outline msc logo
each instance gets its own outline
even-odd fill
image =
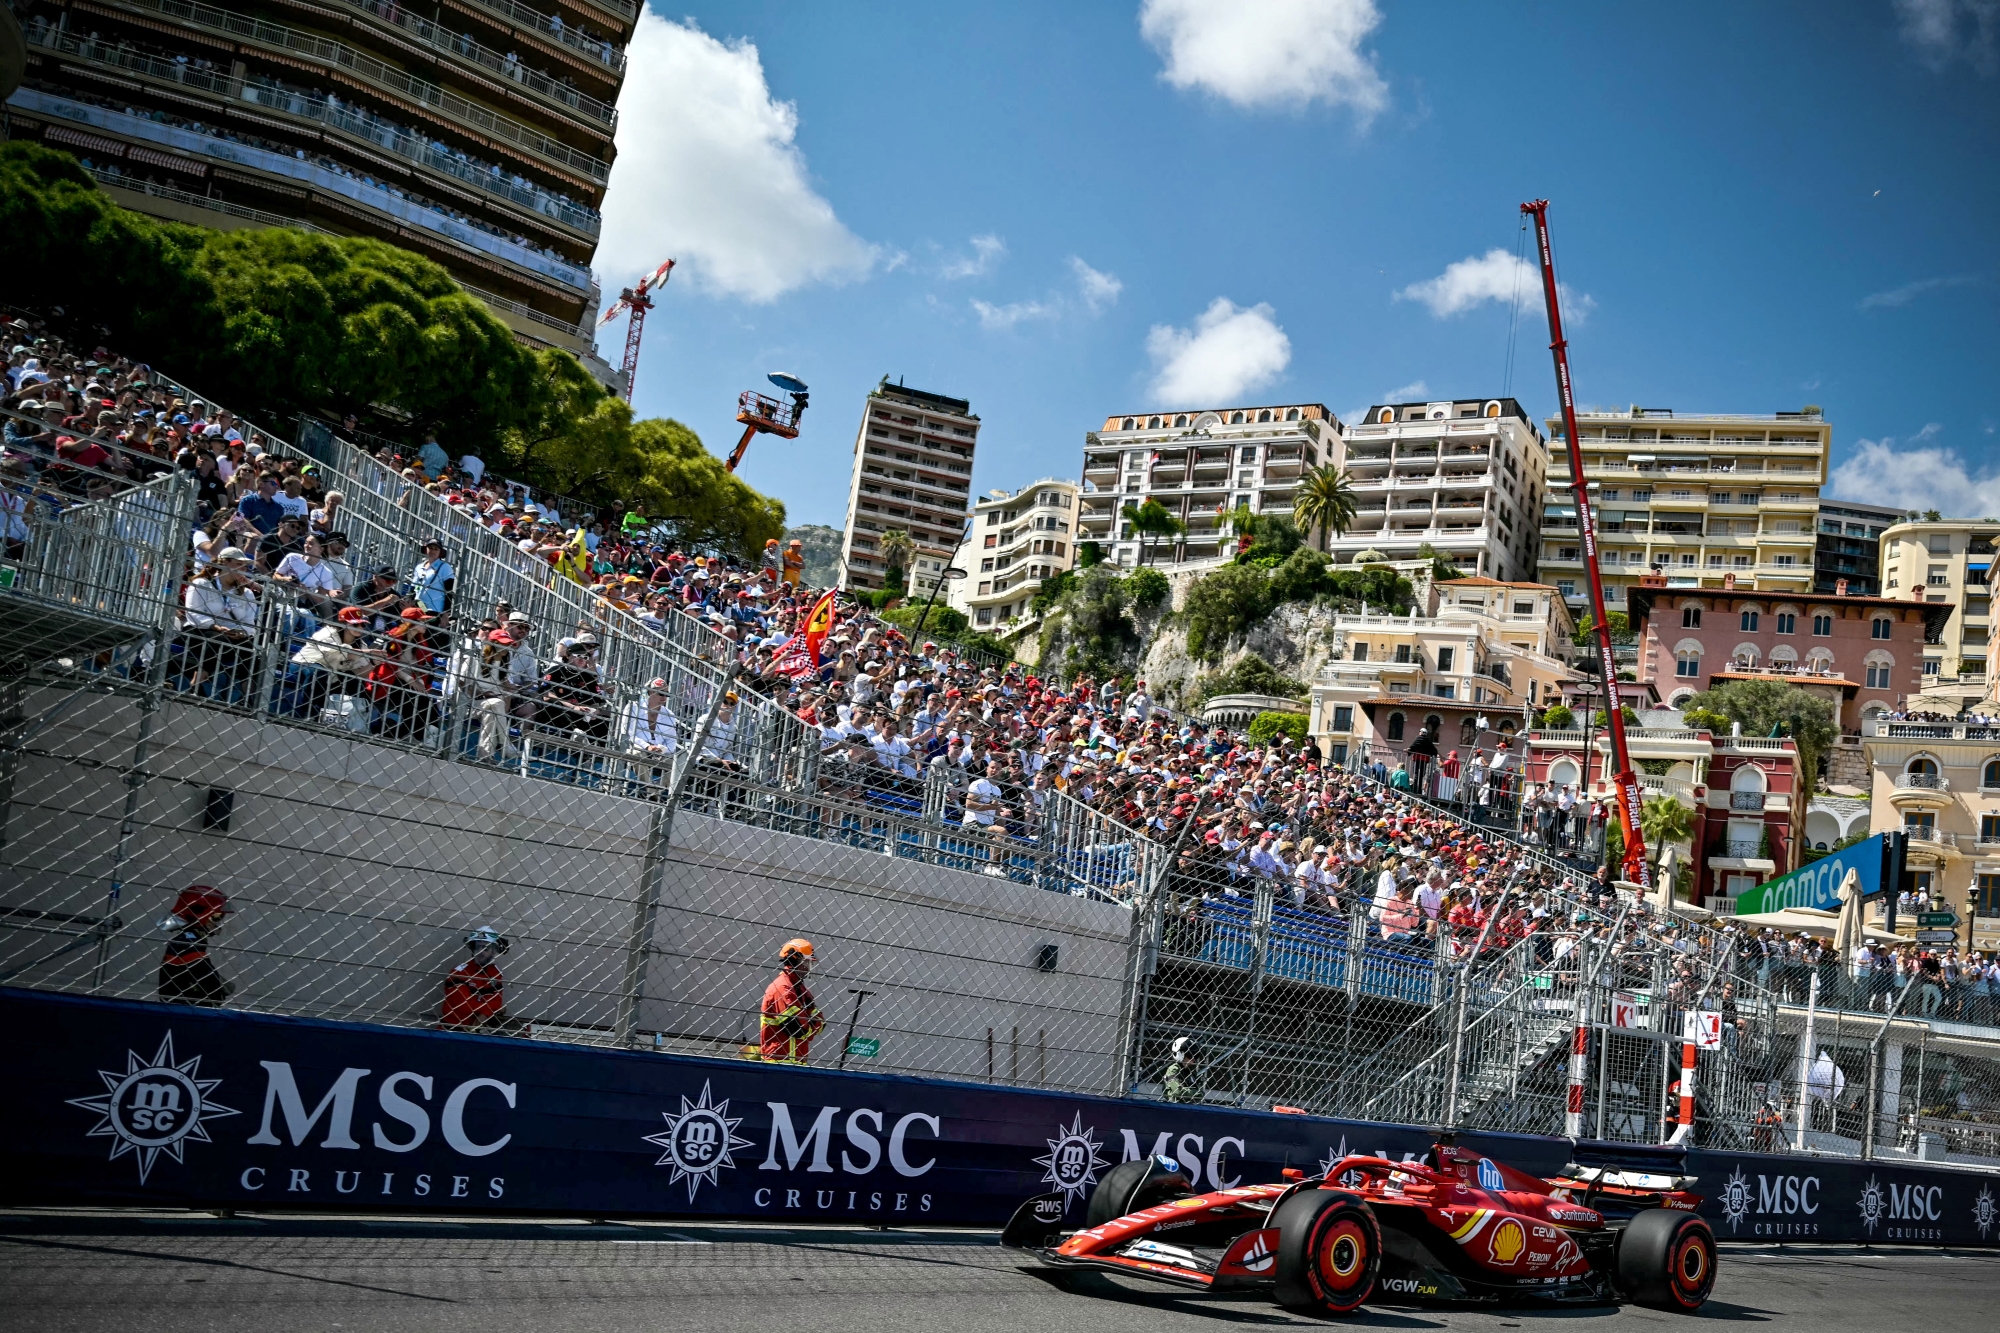
[[[1857,1203],[1864,1226],[1872,1236],[1876,1227],[1883,1222],[1935,1223],[1943,1219],[1943,1186],[1899,1185],[1892,1182],[1884,1189],[1873,1176],[1861,1190]],[[1887,1234],[1889,1239],[1925,1239],[1942,1238],[1942,1233],[1932,1228],[1891,1227]]]
[[[1033,1159],[1034,1163],[1047,1168],[1042,1180],[1073,1198],[1079,1198],[1095,1182],[1097,1171],[1111,1163],[1098,1154],[1102,1145],[1096,1139],[1094,1128],[1083,1128],[1079,1111],[1069,1127],[1058,1126],[1055,1137],[1046,1141],[1050,1150],[1046,1156]]]
[[[128,1050],[125,1072],[97,1071],[107,1091],[97,1097],[70,1099],[68,1104],[97,1113],[101,1118],[87,1136],[114,1138],[109,1160],[133,1154],[141,1184],[145,1183],[160,1154],[182,1163],[184,1142],[212,1142],[203,1122],[240,1113],[209,1099],[222,1080],[199,1078],[200,1055],[177,1063],[170,1030],[150,1062]]]
[[[699,1101],[691,1102],[683,1094],[680,1115],[662,1112],[667,1127],[663,1132],[642,1137],[665,1150],[656,1165],[674,1167],[669,1188],[686,1178],[690,1203],[703,1183],[719,1186],[719,1171],[734,1167],[733,1150],[753,1146],[751,1141],[737,1137],[734,1132],[742,1119],[729,1117],[729,1101],[713,1102],[710,1083],[705,1082]]]
[[[1991,1192],[1990,1186],[1983,1186],[1980,1195],[1975,1199],[1972,1210],[1975,1223],[1983,1241],[1996,1221],[1996,1204]]]

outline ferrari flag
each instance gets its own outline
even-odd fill
[[[835,624],[835,590],[828,590],[815,603],[798,629],[786,643],[773,663],[774,668],[784,674],[797,676],[818,670],[821,662],[821,647]]]

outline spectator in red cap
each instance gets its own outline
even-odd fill
[[[229,911],[227,895],[209,885],[193,885],[180,892],[171,916],[161,924],[172,933],[165,947],[158,978],[159,997],[165,1003],[220,1008],[234,989],[221,977],[209,956],[208,941],[220,928]]]

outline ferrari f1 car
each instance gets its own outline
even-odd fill
[[[1032,1252],[1048,1266],[1112,1271],[1203,1290],[1269,1289],[1280,1306],[1297,1312],[1345,1316],[1369,1301],[1595,1304],[1629,1301],[1671,1311],[1693,1312],[1706,1301],[1714,1281],[1718,1249],[1686,1176],[1572,1164],[1554,1179],[1535,1178],[1457,1144],[1446,1134],[1421,1160],[1395,1162],[1379,1156],[1347,1155],[1316,1178],[1291,1169],[1279,1183],[1196,1192],[1179,1162],[1163,1157],[1131,1160],[1107,1172],[1088,1197],[1084,1228],[1064,1235],[1065,1194],[1041,1195],[1021,1205],[1002,1234],[1002,1244]]]

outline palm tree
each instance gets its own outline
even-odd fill
[[[1357,503],[1350,473],[1329,463],[1316,466],[1304,475],[1294,495],[1293,511],[1294,519],[1310,532],[1317,530],[1322,534],[1322,551],[1328,546],[1327,533],[1343,536],[1356,517]]]
[[[881,535],[880,546],[886,565],[885,583],[906,583],[905,572],[909,567],[910,558],[916,548],[909,533],[902,529],[888,529]]]
[[[1141,564],[1149,563],[1147,556],[1152,546],[1149,537],[1177,537],[1185,532],[1185,525],[1156,500],[1150,498],[1140,505],[1124,504],[1120,514],[1141,537],[1142,549]]]
[[[1655,849],[1671,843],[1686,843],[1692,835],[1692,810],[1670,795],[1661,794],[1646,800],[1642,805],[1640,823],[1641,831],[1650,847]]]

